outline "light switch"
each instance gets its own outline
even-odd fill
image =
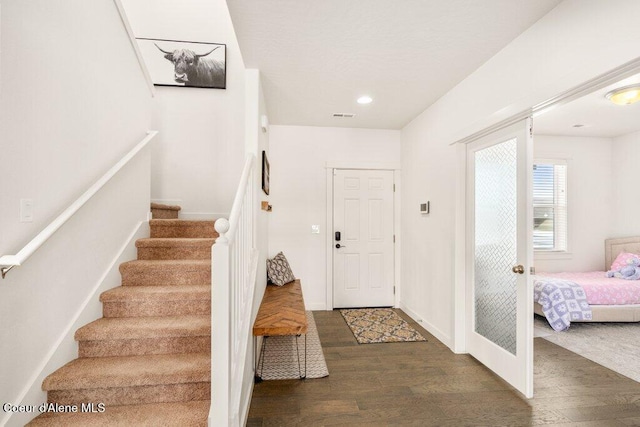
[[[20,199],[20,222],[33,222],[33,199]]]
[[[312,224],[311,229],[312,234],[319,234],[320,232],[320,230],[319,225],[313,225]]]

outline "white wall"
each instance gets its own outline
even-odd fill
[[[327,258],[326,235],[332,231],[327,229],[327,205],[326,164],[356,165],[364,163],[400,163],[400,132],[393,130],[379,130],[290,126],[270,126],[270,202],[273,206],[269,221],[269,253],[271,257],[283,250],[290,263],[295,276],[301,279],[306,308],[310,310],[326,309],[326,291],[327,281],[326,262]],[[311,225],[320,225],[320,234],[311,234]]]
[[[547,253],[540,251],[535,253],[535,267],[538,272],[583,271],[603,270],[604,266],[604,240],[610,236],[613,219],[612,164],[612,141],[608,138],[594,138],[534,135],[534,157],[547,159],[552,158],[567,159],[568,167],[568,253]]]
[[[415,119],[402,130],[402,180],[403,184],[402,247],[402,304],[416,316],[424,319],[424,325],[447,345],[454,347],[454,304],[463,312],[465,302],[453,298],[455,281],[463,271],[456,268],[454,261],[456,233],[460,231],[456,208],[460,188],[457,149],[449,144],[489,125],[531,107],[579,84],[635,58],[640,37],[640,27],[611,25],[640,14],[640,2],[629,0],[606,1],[598,0],[566,0],[549,13]],[[422,217],[413,207],[425,198],[431,199],[433,213]],[[464,343],[456,342],[457,351],[463,349]]]
[[[454,148],[446,144],[438,143],[432,139],[429,130],[431,123],[416,126],[415,120],[410,126],[402,130],[402,180],[403,186],[401,230],[402,238],[402,273],[401,308],[413,317],[423,321],[423,326],[447,345],[451,334],[450,322],[453,314],[452,306],[454,242],[455,206],[454,202],[455,188],[456,156]],[[415,207],[426,201],[430,201],[430,214],[422,215]]]
[[[226,44],[227,77],[226,90],[172,87],[158,87],[154,103],[153,126],[161,132],[153,150],[152,199],[176,202],[182,206],[181,214],[196,213],[229,213],[241,172],[244,159],[244,132],[245,128],[244,105],[245,88],[244,75],[244,65],[225,0],[122,0],[136,37],[220,43]]]
[[[78,0],[35,0],[27,2],[16,0],[3,0],[1,17],[0,92],[0,146],[2,150],[2,165],[0,169],[0,254],[15,253],[143,138],[150,128],[151,112],[151,96],[116,8],[112,0],[89,2]],[[20,198],[34,199],[34,220],[30,223],[19,222]]]
[[[619,237],[640,236],[640,222],[639,218],[640,206],[640,198],[633,188],[638,182],[638,166],[640,162],[640,131],[630,134],[621,136],[613,139],[613,146],[611,163],[613,179],[612,190],[614,197],[614,203],[612,209],[611,237]]]
[[[150,125],[150,93],[113,0],[35,0],[31,1],[3,0],[2,4],[0,62],[0,145],[3,155],[0,170],[0,254],[14,254],[22,247],[144,137]],[[74,340],[64,340],[71,325],[131,235],[149,211],[149,155],[147,151],[141,154],[21,266],[14,269],[1,281],[0,292],[0,401],[15,404],[44,402],[46,398],[40,387],[43,375],[78,355]],[[22,197],[34,199],[34,222],[19,222],[19,201]],[[13,416],[8,425],[21,425],[34,414]],[[56,351],[66,356],[47,366]],[[11,414],[0,413],[0,424],[4,424]]]

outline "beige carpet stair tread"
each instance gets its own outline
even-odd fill
[[[183,286],[120,286],[104,292],[100,295],[100,302],[125,301],[173,301],[196,300],[210,300],[211,294],[211,285],[185,285]]]
[[[155,203],[152,202],[150,205],[151,209],[158,209],[169,210],[180,211],[181,207],[177,205],[167,205],[163,204]]]
[[[168,427],[185,427],[206,426],[210,405],[210,400],[154,404],[107,406],[105,413],[46,413],[31,421],[27,426],[32,427],[46,426],[51,427],[104,427],[109,426],[128,427],[132,426],[145,427],[163,426]]]
[[[166,285],[161,284],[148,286],[139,285],[135,286],[120,286],[104,292],[100,295],[100,300],[103,304],[103,316],[110,318],[117,317],[162,316],[185,315],[211,315],[211,287],[209,279],[208,284],[194,285],[186,284],[178,286],[174,284]]]
[[[210,354],[194,353],[182,354],[156,355],[115,357],[79,358],[68,363],[43,380],[43,390],[93,389],[115,387],[130,387],[163,384],[170,384],[204,382],[210,381],[210,366],[211,358]]]
[[[150,209],[153,219],[178,219],[181,208],[180,206],[160,204],[158,203],[151,203]]]
[[[211,247],[215,241],[215,238],[143,238],[136,241],[136,248],[153,247],[173,247],[177,246],[194,247],[208,246]]]
[[[204,259],[200,260],[139,260],[129,261],[121,264],[119,268],[122,278],[122,285],[129,286],[162,285],[205,285],[211,282],[211,260]]]
[[[136,246],[139,260],[168,260],[172,259],[179,260],[194,259],[211,260],[211,248],[216,239],[212,238],[165,238],[150,238],[140,239],[136,241]]]
[[[213,227],[216,220],[196,220],[174,219],[153,220],[153,219],[149,221],[150,226],[158,225],[165,226],[173,226],[196,225],[204,225]]]
[[[120,265],[120,271],[131,269],[142,269],[154,271],[157,269],[172,269],[179,268],[185,271],[199,270],[206,269],[210,269],[211,265],[211,260],[133,260],[125,262]]]
[[[101,318],[82,327],[76,331],[75,336],[76,341],[89,340],[111,340],[168,337],[197,336],[209,336],[211,332],[210,324],[211,320],[210,316],[187,315],[182,316],[141,317],[121,318]]]
[[[149,221],[150,229],[150,238],[215,238],[219,236],[214,227],[215,220],[203,220],[199,221],[193,220],[171,219],[153,219]]]
[[[124,262],[119,267],[120,274],[124,274],[128,272],[137,272],[149,274],[167,272],[175,272],[179,270],[180,272],[211,271],[211,260],[206,259],[202,260],[197,259],[195,260],[135,260]]]

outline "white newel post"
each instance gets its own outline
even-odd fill
[[[238,427],[244,422],[248,409],[252,383],[246,380],[246,357],[251,336],[251,320],[253,296],[255,289],[258,255],[255,246],[253,200],[256,185],[252,173],[254,155],[248,155],[230,214],[228,219],[218,219],[215,223],[215,228],[219,235],[212,248],[211,301],[211,401],[209,417],[209,426],[229,426]]]
[[[215,228],[219,235],[212,248],[211,331],[211,361],[218,366],[226,369],[216,369],[213,365],[211,372],[211,407],[209,417],[209,427],[219,427],[218,423],[212,420],[213,413],[217,420],[230,420],[229,408],[230,384],[230,359],[229,351],[231,347],[230,324],[230,285],[229,281],[230,273],[230,253],[229,242],[225,234],[229,229],[229,221],[223,218],[215,221]]]

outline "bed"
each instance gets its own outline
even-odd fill
[[[548,297],[544,307],[539,303],[534,301],[534,312],[546,318],[555,330],[563,330],[569,327],[570,322],[640,322],[640,280],[628,280],[613,278],[607,278],[603,270],[593,272],[565,273],[541,273],[535,277],[534,283],[535,293],[534,300],[543,302],[545,298],[540,298],[540,290],[547,285],[558,285],[563,287],[561,292],[568,296],[568,302],[562,307],[573,307],[565,315],[559,316],[550,311]],[[605,268],[608,270],[617,255],[624,252],[636,254],[640,254],[640,237],[605,239]]]

